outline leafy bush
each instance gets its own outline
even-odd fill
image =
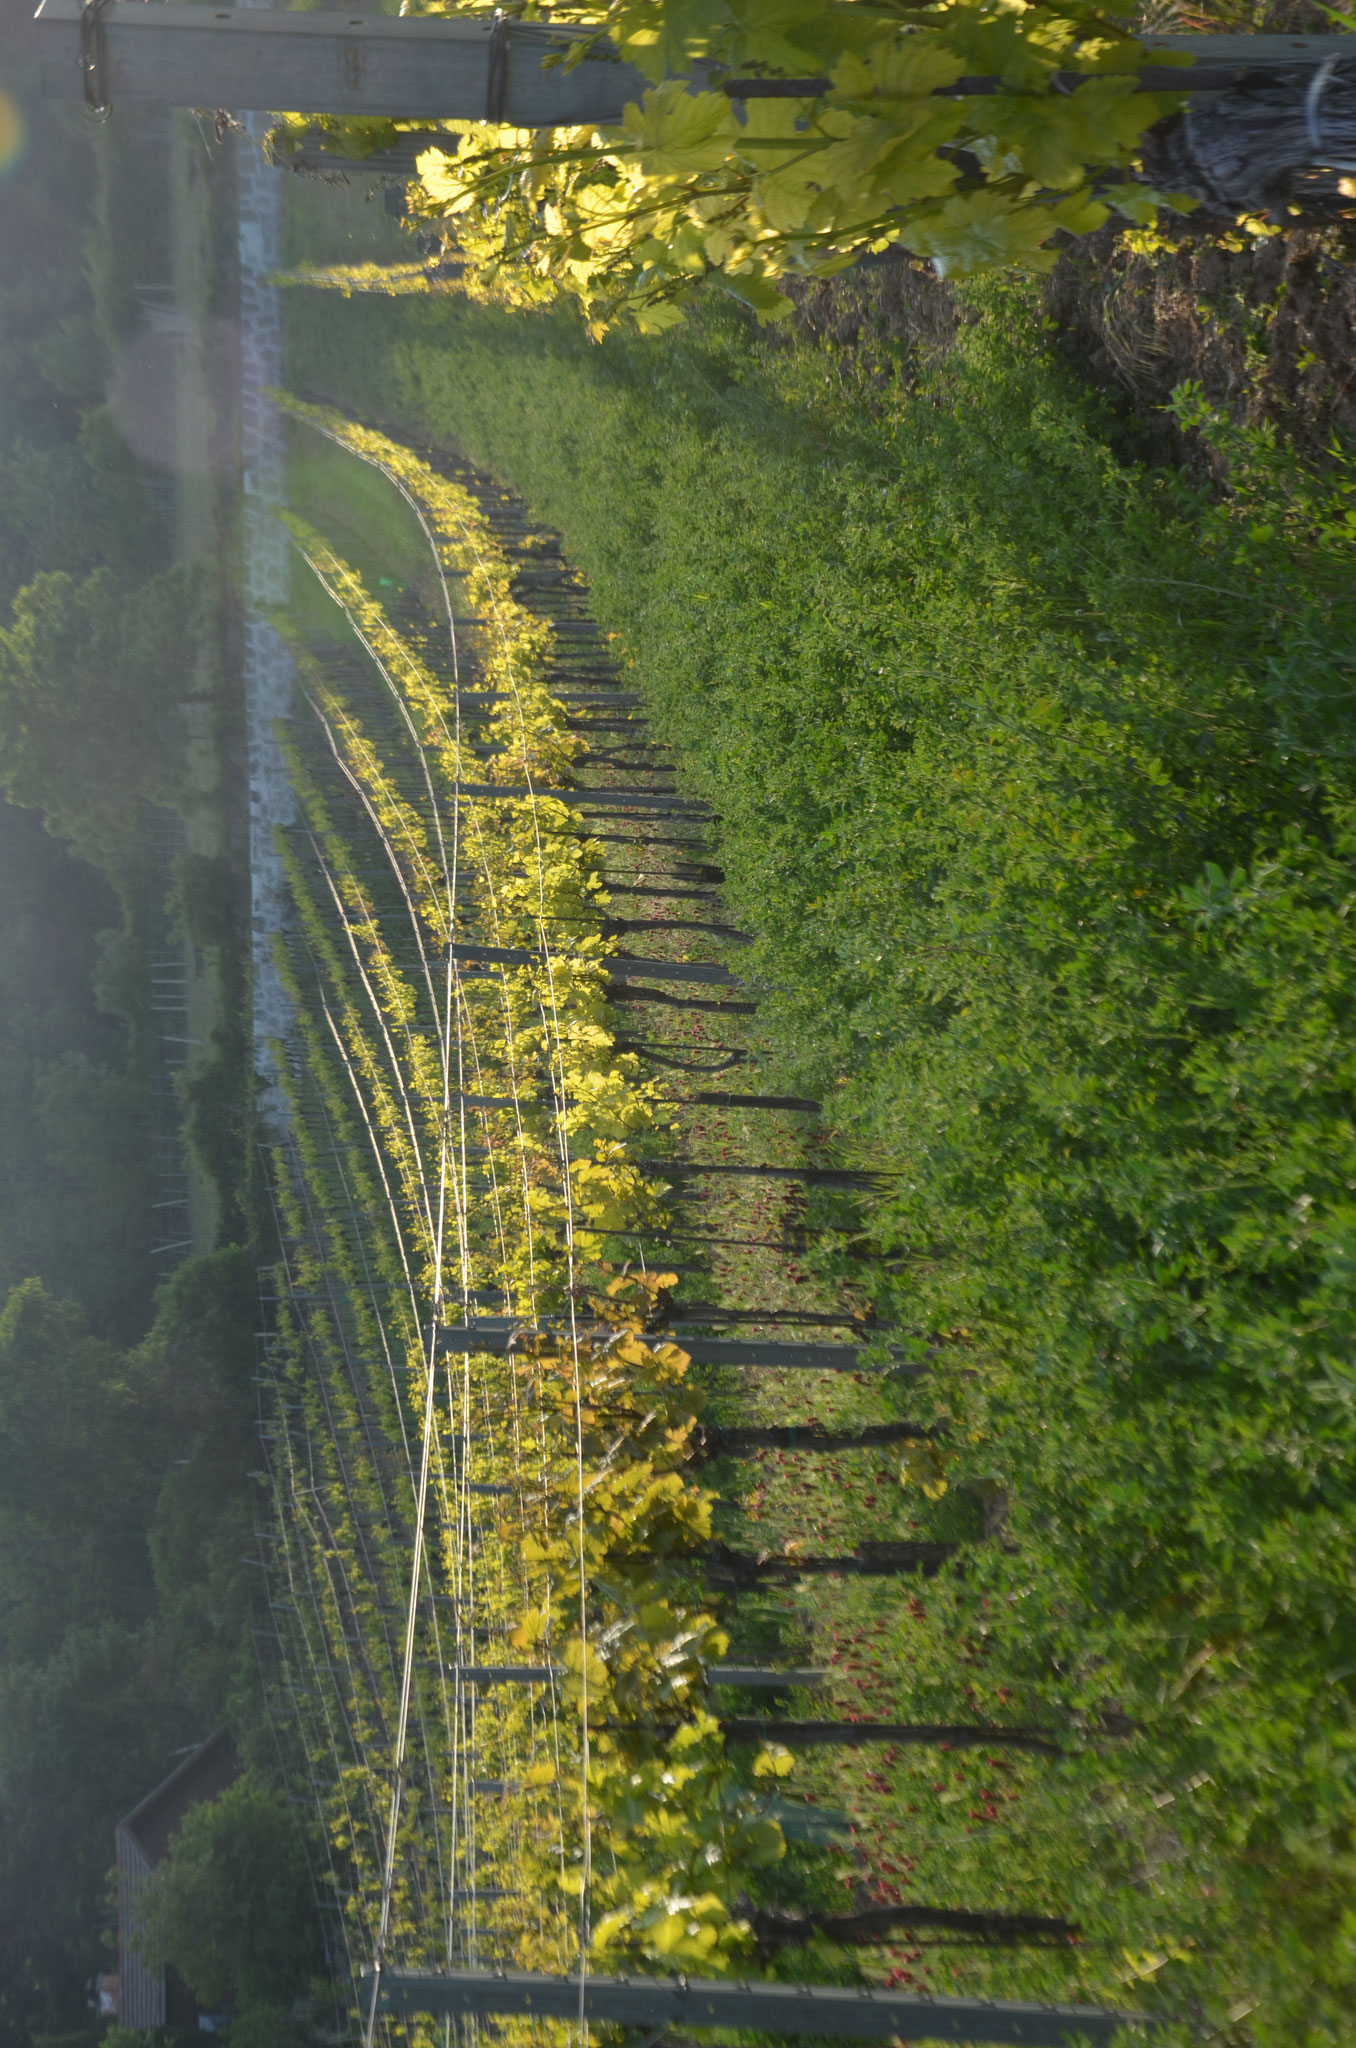
[[[81,1963],[92,1955],[89,1933],[107,1924],[109,1867],[114,1824],[168,1769],[166,1756],[193,1733],[182,1712],[166,1700],[164,1675],[146,1630],[112,1622],[70,1628],[55,1653],[41,1660],[9,1654],[0,1665],[0,1979],[5,1996],[0,2013],[16,2044],[34,2039],[36,2027],[19,2030],[25,2007],[18,2000],[34,1986],[48,1989],[46,2012],[35,1999],[36,2019],[60,2017],[62,2003],[75,2020],[83,2010]]]
[[[220,857],[190,851],[180,855],[176,864],[176,879],[171,908],[180,920],[191,942],[200,947],[228,948],[236,941],[237,927],[234,884],[230,864]]]
[[[153,2048],[156,2038],[153,2030],[127,2027],[120,2024],[115,2024],[106,2029],[101,2036],[102,2048]]]
[[[100,957],[100,930],[118,915],[116,899],[104,879],[60,847],[33,815],[0,803],[0,1154],[12,1167],[0,1180],[0,1299],[24,1279],[37,1277],[56,1292],[77,1297],[101,1333],[125,1340],[145,1326],[150,1290],[146,1254],[150,1192],[144,1170],[143,1097],[126,1077],[126,1040],[116,1023],[96,1011],[90,981]]]
[[[216,2010],[231,2000],[242,2010],[283,2005],[304,1991],[322,1959],[317,1919],[304,1843],[291,1811],[268,1786],[248,1774],[216,1800],[190,1809],[148,1892],[148,1951],[158,1964],[173,1964],[203,2006]]]
[[[15,1660],[49,1658],[71,1627],[141,1620],[149,1587],[145,1553],[135,1522],[148,1516],[164,1442],[148,1441],[125,1357],[90,1334],[83,1312],[72,1303],[56,1300],[34,1279],[13,1290],[0,1315],[0,1450],[8,1472],[0,1513],[0,1653]]]
[[[51,828],[69,839],[82,855],[124,882],[139,858],[140,802],[172,795],[183,750],[174,706],[192,692],[201,620],[199,585],[193,572],[177,567],[129,591],[105,568],[78,582],[64,572],[42,574],[15,599],[12,624],[0,632],[0,783],[13,801],[43,810]]]
[[[309,2048],[311,2037],[302,2022],[288,2009],[277,2006],[262,2006],[248,2009],[232,2021],[228,2035],[228,2048]]]

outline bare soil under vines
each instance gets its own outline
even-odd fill
[[[1044,303],[1070,365],[1118,398],[1141,453],[1154,460],[1183,462],[1222,483],[1222,466],[1195,434],[1183,431],[1165,409],[1175,388],[1190,380],[1237,421],[1271,425],[1304,456],[1322,464],[1335,438],[1348,445],[1356,438],[1356,226],[1343,222],[1326,228],[1305,225],[1232,249],[1215,237],[1186,232],[1175,248],[1152,255],[1137,254],[1113,228],[1070,243],[1044,286]],[[869,360],[876,380],[909,379],[947,356],[959,327],[971,317],[954,289],[921,264],[891,263],[794,289],[796,331],[831,357],[845,353]]]

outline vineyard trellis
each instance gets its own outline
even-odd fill
[[[556,547],[504,493],[460,465],[419,454],[329,409],[283,396],[294,430],[379,471],[419,527],[429,564],[416,592],[382,603],[377,580],[299,513],[284,514],[297,554],[331,604],[329,638],[284,617],[305,709],[286,739],[298,817],[283,847],[292,907],[276,951],[297,1024],[276,1054],[291,1117],[269,1160],[281,1256],[266,1277],[260,1417],[272,1506],[259,1538],[279,1739],[316,1814],[336,1969],[366,2029],[421,2013],[499,2013],[499,2032],[536,2040],[608,2013],[609,1971],[725,1978],[817,1931],[842,1940],[927,1924],[998,1942],[1068,1938],[1062,1917],[909,1906],[812,1921],[748,1901],[789,1840],[835,1842],[835,1821],[785,1797],[797,1748],[873,1741],[1059,1753],[1051,1730],[990,1725],[782,1720],[719,1710],[720,1690],[815,1689],[823,1673],[730,1663],[722,1607],[738,1589],[813,1574],[935,1572],[952,1544],[864,1543],[851,1555],[743,1554],[716,1537],[706,1462],[771,1440],[808,1453],[841,1440],[814,1425],[740,1429],[703,1422],[702,1372],[769,1367],[923,1377],[933,1340],[824,1310],[801,1317],[852,1339],[783,1337],[794,1310],[678,1300],[683,1245],[747,1241],[697,1229],[696,1182],[859,1185],[833,1168],[680,1156],[683,1106],[750,1104],[771,1115],[814,1113],[806,1099],[699,1086],[748,1056],[713,1033],[757,1003],[712,951],[743,939],[722,920],[703,806],[660,786],[641,707]],[[1073,2026],[1101,2035],[1135,2014],[957,2001],[951,2038],[1058,2040]],[[811,2031],[899,2032],[904,2014],[942,2005],[891,1991]],[[896,1424],[860,1437],[929,1454],[936,1424]],[[699,1038],[664,1034],[664,1004],[702,1002]],[[626,899],[701,904],[704,916],[624,917]],[[634,931],[672,935],[681,958],[620,951]],[[556,1989],[534,2007],[504,2003],[505,1974]],[[659,1019],[630,1039],[616,1029],[618,1002]],[[654,985],[679,979],[709,988],[699,1000]],[[711,1333],[734,1321],[762,1327],[739,1339]]]

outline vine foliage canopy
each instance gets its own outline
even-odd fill
[[[705,0],[617,0],[595,8],[529,3],[509,11],[524,21],[579,27],[545,63],[567,65],[608,46],[652,81],[615,127],[524,130],[474,122],[429,138],[411,194],[411,218],[423,229],[441,223],[458,268],[433,271],[478,298],[526,306],[573,294],[597,334],[625,313],[647,331],[674,324],[697,286],[712,277],[766,320],[791,310],[777,283],[786,276],[826,276],[897,244],[928,258],[943,276],[1050,265],[1058,229],[1089,233],[1116,211],[1135,223],[1151,219],[1162,197],[1135,177],[1141,135],[1181,103],[1176,93],[1141,90],[1144,65],[1182,60],[1146,50],[1125,25],[1084,0]],[[344,148],[359,156],[392,140],[399,124],[331,122]],[[288,116],[280,140],[306,125]]]

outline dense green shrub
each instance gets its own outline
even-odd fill
[[[228,948],[235,942],[237,935],[232,871],[228,863],[221,857],[190,851],[179,856],[172,907],[192,943],[200,947]]]
[[[32,814],[0,803],[0,1154],[9,1168],[0,1178],[0,1299],[22,1280],[37,1276],[53,1291],[79,1300],[101,1333],[126,1342],[145,1327],[151,1285],[146,1252],[150,1186],[144,1158],[142,1097],[127,1079],[127,1037],[111,1016],[97,1011],[90,984],[101,963],[100,934],[118,915],[118,902],[104,878],[69,854]],[[133,980],[131,994],[142,1000],[145,971]]]
[[[172,275],[171,222],[168,186],[168,116],[162,107],[127,107],[121,120],[97,131],[93,139],[94,176],[93,219],[86,236],[85,257],[96,330],[110,352],[126,342],[142,324],[143,314],[137,286],[163,286]]]
[[[143,1343],[123,1351],[93,1336],[80,1309],[30,1281],[13,1292],[0,1313],[0,1449],[8,1478],[0,1496],[0,1984],[13,1994],[12,2016],[0,2004],[0,2020],[17,2042],[33,2001],[64,1999],[71,1980],[78,1991],[104,1922],[113,1825],[173,1767],[176,1753],[228,1713],[238,1731],[250,1725],[257,1679],[248,1592],[239,1562],[252,1532],[246,1474],[257,1453],[252,1392],[257,1276],[245,1254],[228,1252],[184,1263],[162,1291],[156,1324]]]
[[[218,2009],[231,2000],[243,2013],[258,2007],[278,2007],[306,1990],[321,1961],[318,1927],[304,1843],[292,1810],[268,1787],[248,1774],[216,1800],[190,1809],[148,1891],[149,1950],[158,1962],[171,1962],[204,2007]]]
[[[308,2048],[312,2038],[306,2027],[289,2009],[275,2005],[255,2007],[241,2014],[232,2021],[229,2031],[229,2048]]]
[[[258,1455],[252,1402],[259,1277],[248,1253],[235,1247],[185,1262],[161,1291],[156,1324],[137,1355],[158,1387],[174,1431],[178,1457],[164,1473],[148,1531],[155,1586],[157,1624],[181,1686],[206,1722],[249,1710],[256,1669],[250,1629],[250,1593],[240,1566],[254,1528],[246,1474]]]
[[[0,221],[0,718],[0,872],[0,1431],[8,1472],[0,1497],[0,2044],[96,2042],[84,1986],[106,1957],[113,1823],[169,1770],[174,1752],[231,1708],[238,1721],[256,1681],[239,1562],[253,1389],[223,1363],[221,1331],[183,1312],[203,1272],[183,1271],[152,1339],[140,1345],[154,1314],[150,1127],[150,945],[163,924],[162,887],[145,843],[144,804],[185,799],[179,700],[206,689],[199,579],[184,569],[169,574],[173,491],[154,491],[104,399],[119,353],[136,344],[146,316],[137,285],[171,285],[169,116],[126,108],[106,131],[41,98],[21,0],[0,0],[7,87],[22,108],[27,146],[7,171]],[[251,1358],[252,1281],[234,1304]],[[239,1020],[225,1026],[242,1101]]]
[[[180,1083],[185,1109],[185,1132],[198,1163],[213,1185],[218,1203],[217,1241],[238,1242],[245,1238],[249,1147],[247,1135],[253,1077],[242,909],[235,873],[225,859],[191,851],[179,857],[171,908],[193,945],[214,951],[227,1013],[212,1029],[209,1055],[195,1063]]]
[[[45,573],[18,594],[11,624],[0,631],[0,785],[13,800],[42,810],[50,826],[123,885],[141,862],[141,802],[172,798],[178,786],[184,747],[175,707],[192,690],[203,622],[201,581],[189,570],[176,567],[128,591],[108,569],[99,569],[80,583],[64,572]]]
[[[89,1957],[99,1955],[99,1936],[108,1919],[108,1881],[114,1825],[171,1767],[171,1752],[193,1738],[194,1728],[173,1696],[172,1682],[146,1629],[108,1621],[72,1627],[53,1654],[40,1661],[7,1655],[0,1667],[0,2020],[15,2044],[33,2039],[32,2018],[80,2018]],[[14,1578],[15,1560],[7,1557],[7,1577]]]
[[[111,566],[120,578],[144,578],[166,559],[164,523],[152,504],[143,470],[120,442],[107,408],[97,407],[84,413],[78,434],[70,438],[34,437],[40,422],[29,421],[29,433],[0,450],[0,592],[6,605],[18,589],[53,567],[84,577],[100,566]]]

